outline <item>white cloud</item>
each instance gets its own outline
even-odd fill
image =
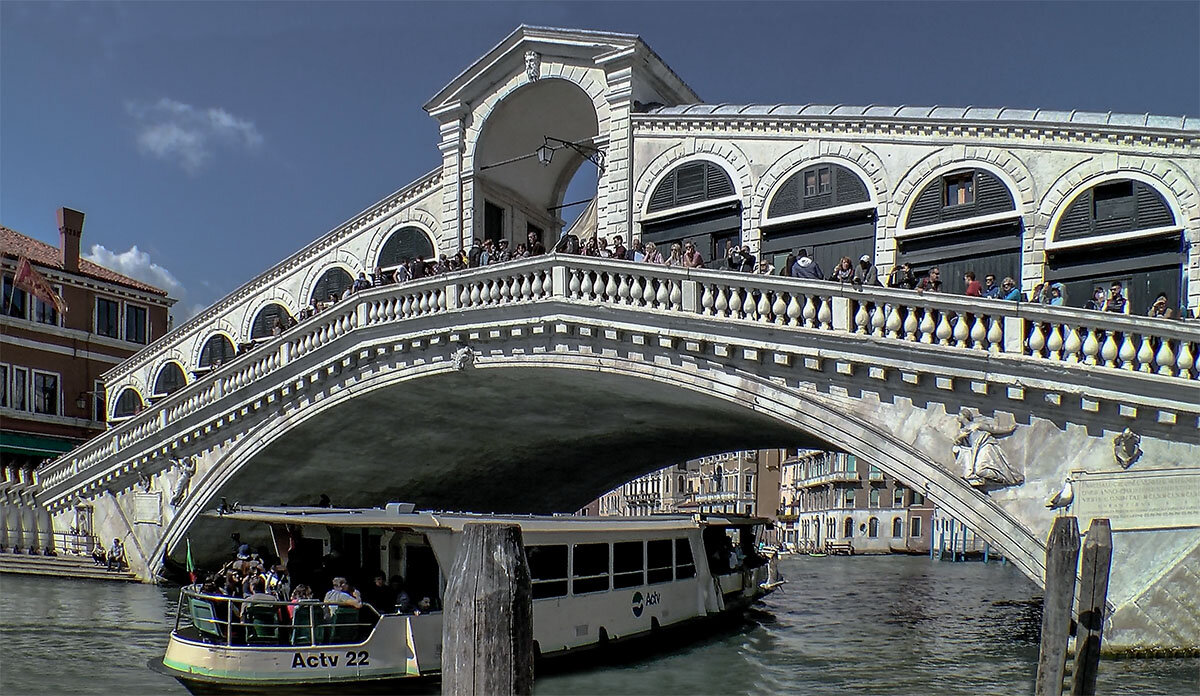
[[[148,253],[141,250],[135,245],[125,252],[114,252],[101,245],[97,244],[92,246],[90,252],[84,255],[85,259],[137,280],[144,282],[166,291],[169,297],[177,300],[170,313],[174,316],[174,324],[178,326],[206,308],[205,304],[187,302],[188,293],[183,284],[167,269],[153,262]]]
[[[213,158],[215,148],[254,150],[262,145],[264,139],[252,121],[240,118],[219,107],[202,109],[164,97],[153,103],[131,102],[126,104],[127,111],[137,123],[136,143],[143,154],[178,163],[184,170],[194,174]]]

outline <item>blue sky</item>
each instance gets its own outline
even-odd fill
[[[707,102],[812,103],[1010,106],[1181,115],[1200,115],[1200,2],[918,3],[318,3],[30,3],[0,2],[0,223],[57,245],[54,210],[63,204],[86,212],[84,243],[106,264],[161,285],[182,298],[177,314],[187,316],[438,164],[435,122],[421,110],[422,103],[521,23],[627,32],[640,34]]]

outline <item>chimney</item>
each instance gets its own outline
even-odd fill
[[[65,271],[78,272],[79,268],[80,246],[80,240],[84,219],[84,213],[65,207],[57,209],[57,218],[60,234],[60,245],[63,267]]]

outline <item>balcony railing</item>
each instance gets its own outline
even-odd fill
[[[1196,323],[1127,316],[1076,309],[874,287],[856,287],[829,282],[679,268],[565,255],[550,255],[363,291],[215,370],[39,470],[43,491],[51,501],[68,491],[67,481],[75,476],[95,481],[135,459],[147,459],[156,449],[147,442],[163,429],[195,429],[214,421],[199,411],[251,384],[261,384],[275,372],[352,332],[441,313],[492,309],[499,306],[550,301],[635,308],[643,318],[657,314],[694,315],[736,323],[770,325],[780,330],[857,335],[885,342],[936,345],[979,356],[1005,356],[1120,373],[1139,372],[1195,384],[1200,376],[1200,333]],[[117,393],[133,373],[130,365],[155,366],[177,346],[160,340],[109,374],[123,376],[110,386]],[[986,369],[995,373],[1005,367],[990,361]]]

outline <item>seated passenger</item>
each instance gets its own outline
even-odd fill
[[[127,566],[124,556],[124,548],[122,543],[119,538],[114,538],[113,543],[107,555],[107,570],[121,570]]]
[[[360,595],[357,590],[352,590],[346,578],[342,577],[335,577],[332,581],[332,589],[324,596],[324,602],[333,605],[348,606],[358,608],[362,607],[362,600]],[[327,608],[331,616],[336,607],[331,606]]]
[[[413,614],[418,615],[423,613],[427,613],[433,610],[433,603],[430,597],[424,596],[417,604]]]
[[[377,572],[374,576],[371,585],[367,586],[363,592],[363,600],[372,606],[379,614],[393,613],[396,609],[397,592],[387,583],[386,576],[381,572]]]
[[[413,612],[414,608],[413,604],[409,595],[405,589],[405,582],[402,576],[397,575],[392,577],[390,585],[395,594],[395,611],[404,614]]]
[[[297,608],[301,602],[308,601],[313,601],[313,594],[311,588],[305,584],[299,584],[292,590],[291,597],[291,601],[287,608],[290,618],[294,619]]]
[[[102,567],[107,566],[107,558],[104,550],[101,546],[97,545],[93,548],[92,555],[95,566]]]

